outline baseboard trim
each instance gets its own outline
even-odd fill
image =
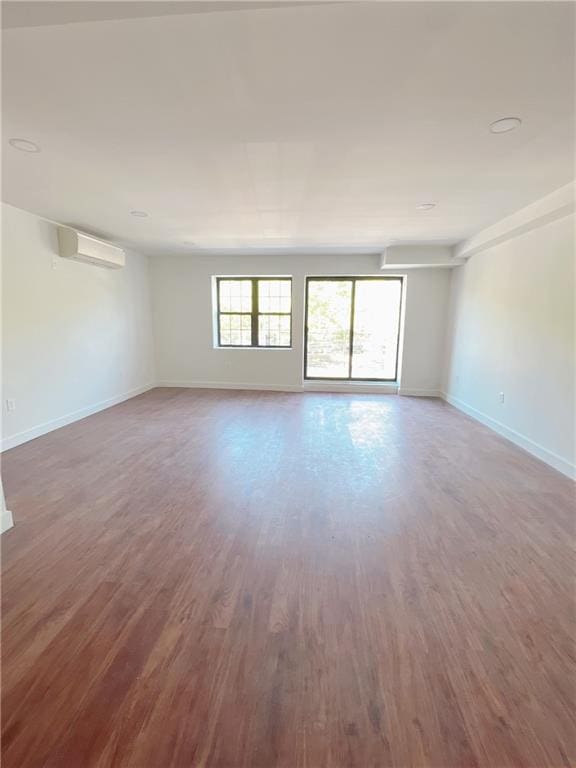
[[[55,430],[70,424],[125,401],[141,394],[155,388],[155,384],[151,383],[114,397],[107,399],[65,415],[56,419],[45,422],[30,429],[6,437],[2,439],[1,450],[3,452]]]
[[[237,383],[206,381],[160,381],[156,386],[162,388],[180,388],[203,389],[249,390],[291,392],[298,392],[302,391],[302,387],[295,385],[265,385],[249,383]]]
[[[12,513],[7,510],[2,512],[0,519],[0,534],[2,534],[13,527],[14,523]]]
[[[357,393],[364,394],[397,394],[398,389],[396,385],[361,384],[352,383],[348,384],[339,384],[335,382],[309,382],[302,385],[282,385],[204,381],[163,381],[158,383],[156,387],[175,388],[188,388],[234,390],[274,391],[299,393],[312,392],[346,393],[351,394]]]
[[[571,479],[576,481],[576,466],[522,434],[512,429],[455,397],[447,393],[442,392],[441,397],[451,405],[497,433]]]
[[[440,390],[434,389],[421,389],[405,388],[399,387],[398,394],[402,396],[419,397],[441,398],[442,394]]]

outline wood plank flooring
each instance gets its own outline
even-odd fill
[[[3,454],[4,488],[17,525],[2,537],[3,569],[2,747],[4,768],[439,768],[484,767],[565,768],[575,765],[575,503],[573,483],[440,401],[368,395],[266,393],[158,389]]]

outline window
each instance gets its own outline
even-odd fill
[[[266,277],[238,278],[229,278],[217,277],[216,281],[217,285],[217,299],[218,347],[248,347],[287,348],[291,346],[291,278],[270,278]]]
[[[366,381],[394,381],[397,377],[398,354],[402,292],[402,278],[392,277],[312,277],[307,279],[306,291],[305,360],[305,379],[361,380]]]

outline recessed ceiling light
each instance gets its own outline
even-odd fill
[[[26,139],[20,138],[13,138],[9,140],[9,144],[14,148],[20,151],[31,153],[36,153],[40,152],[40,147],[33,142]]]
[[[521,126],[522,120],[516,117],[507,117],[497,120],[490,124],[490,131],[496,134],[508,132],[516,129]]]
[[[145,218],[149,217],[149,215],[146,211],[138,210],[132,210],[130,213],[131,216],[139,218]]]
[[[427,211],[432,209],[436,207],[436,203],[429,202],[431,203],[425,203],[421,204],[416,207],[416,210],[421,211]]]

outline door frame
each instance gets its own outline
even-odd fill
[[[404,299],[404,276],[383,276],[379,275],[367,276],[306,276],[305,299],[304,344],[304,381],[328,381],[388,383],[397,381],[399,361],[403,303]],[[393,378],[352,378],[352,364],[354,336],[355,291],[356,281],[395,281],[400,283],[400,296],[398,326],[398,334],[396,342],[395,369]],[[308,311],[309,285],[309,281],[352,282],[350,317],[348,361],[349,377],[323,377],[307,375],[308,361]]]

